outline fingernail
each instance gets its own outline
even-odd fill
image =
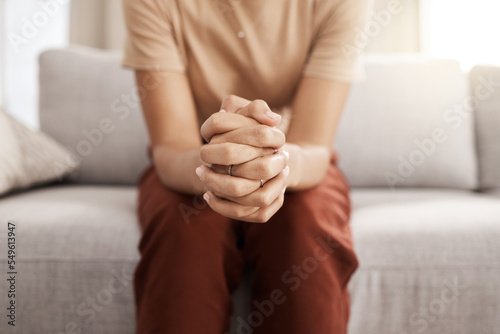
[[[202,167],[197,167],[195,171],[198,176],[201,177],[202,173],[203,172]]]
[[[218,112],[228,112],[224,109],[222,109]]]
[[[284,169],[285,176],[288,176],[289,174],[289,166],[286,166]]]
[[[284,189],[282,191],[283,195],[286,191],[286,187],[284,187]]]
[[[204,192],[203,198],[206,199],[204,200],[208,202],[210,198],[210,197],[208,192],[207,192],[205,194]]]
[[[288,161],[289,161],[290,156],[288,151],[282,150],[284,151],[282,151],[285,156],[287,162]]]
[[[279,114],[275,113],[270,110],[267,110],[265,113],[266,116],[272,120],[276,120],[281,118],[281,116]]]

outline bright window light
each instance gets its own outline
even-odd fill
[[[477,64],[500,64],[500,22],[499,18],[500,10],[500,1],[496,0],[422,0],[421,5],[422,51],[436,57],[459,59],[464,69],[468,69]]]

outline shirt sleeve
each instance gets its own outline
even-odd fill
[[[344,82],[350,82],[359,81],[364,78],[364,70],[361,64],[360,55],[366,45],[360,45],[360,35],[364,30],[371,0],[338,0],[336,1],[328,0],[326,1],[318,1],[315,11],[315,36],[312,43],[307,62],[303,71],[304,76],[311,76],[326,79]]]
[[[124,52],[124,57],[122,63],[123,66],[137,69],[167,71],[184,72],[186,67],[181,54],[178,41],[174,27],[176,19],[174,11],[170,7],[170,1],[146,0],[123,0],[124,13],[127,29],[127,40]]]

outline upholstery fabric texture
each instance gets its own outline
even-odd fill
[[[80,168],[70,175],[70,180],[75,182],[117,184],[135,184],[140,173],[148,163],[146,149],[148,138],[140,107],[140,96],[145,92],[138,92],[135,88],[133,71],[122,69],[119,62],[121,56],[117,53],[104,52],[81,47],[76,47],[70,50],[56,50],[43,53],[40,58],[40,98],[40,128],[65,145],[72,153],[74,159],[80,162]]]
[[[367,75],[366,82],[354,85],[340,124],[336,141],[340,159],[339,164],[353,187],[440,187],[462,189],[474,189],[477,185],[477,168],[472,110],[467,103],[468,90],[467,77],[461,72],[458,62],[450,60],[435,60],[402,56],[382,58],[378,56],[367,57],[366,71]],[[466,116],[462,116],[457,110],[463,110]]]
[[[351,317],[349,333],[358,334],[371,333],[373,328],[384,329],[384,333],[483,333],[494,334],[500,325],[498,288],[500,284],[500,208],[498,198],[454,190],[383,190],[355,189],[352,193],[353,212],[351,224],[360,265],[351,282]],[[138,259],[137,245],[140,234],[135,212],[137,194],[135,187],[78,185],[57,185],[12,195],[0,201],[0,216],[16,221],[19,238],[19,269],[23,274],[19,287],[18,313],[24,315],[14,333],[30,333],[34,327],[41,333],[60,333],[67,323],[75,322],[84,333],[134,334],[134,301],[131,276]],[[247,275],[233,299],[235,308],[232,321],[235,326],[237,317],[248,315],[251,275]],[[92,313],[87,298],[94,298],[99,310]],[[5,229],[0,229],[0,240],[6,240]],[[1,280],[0,290],[4,291],[6,280]],[[420,308],[426,308],[428,313],[420,314]],[[4,266],[6,259],[1,257],[0,265]]]

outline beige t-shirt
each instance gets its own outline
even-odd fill
[[[128,36],[123,65],[130,68],[183,72],[188,76],[199,114],[203,118],[219,110],[223,97],[233,94],[252,100],[263,99],[274,109],[280,109],[290,104],[296,87],[302,76],[311,76],[350,83],[362,76],[356,51],[356,39],[364,25],[368,10],[368,0],[123,0],[128,32]]]

